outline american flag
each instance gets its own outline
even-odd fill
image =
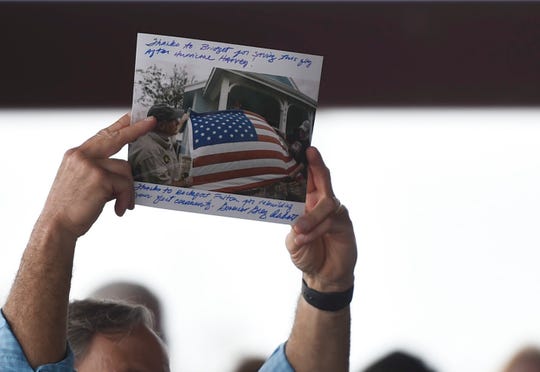
[[[191,147],[192,166],[191,173],[194,188],[231,193],[237,192],[267,185],[282,180],[295,173],[301,166],[290,156],[286,144],[276,131],[262,116],[248,111],[238,110],[228,110],[204,113],[197,113],[192,111],[190,115]]]

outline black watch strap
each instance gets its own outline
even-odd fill
[[[308,286],[304,279],[302,279],[302,294],[305,300],[311,305],[321,310],[328,311],[338,311],[348,306],[352,300],[353,294],[354,286],[343,292],[320,292],[313,289]]]

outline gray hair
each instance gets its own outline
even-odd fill
[[[89,297],[94,299],[113,300],[118,300],[132,304],[139,304],[144,306],[152,312],[154,323],[154,330],[163,342],[167,341],[162,323],[162,309],[161,302],[155,293],[151,289],[144,285],[129,281],[112,281],[100,287],[92,292]]]
[[[92,339],[96,333],[108,335],[121,335],[130,333],[135,328],[142,325],[152,330],[154,321],[152,313],[144,306],[117,301],[88,299],[70,302],[68,309],[68,341],[73,351],[76,360],[82,359],[85,355]]]

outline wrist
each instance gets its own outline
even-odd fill
[[[36,235],[40,239],[60,245],[72,245],[74,246],[78,238],[76,234],[71,232],[61,221],[56,215],[42,213],[39,217],[34,226],[32,235]]]
[[[318,278],[319,277],[309,275],[304,273],[303,280],[307,283],[308,287],[320,292],[326,293],[327,292],[342,292],[347,290],[354,285],[354,273],[340,279],[330,280],[326,280]]]
[[[353,296],[354,285],[352,283],[347,289],[340,291],[330,291],[322,292],[310,287],[303,278],[302,281],[302,297],[307,303],[317,309],[332,312],[336,312],[349,306]]]

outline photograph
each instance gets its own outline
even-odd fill
[[[248,215],[251,207],[260,205],[286,207],[288,220],[299,214],[290,210],[300,210],[305,201],[307,182],[307,168],[306,151],[311,144],[317,103],[322,57],[196,40],[144,34],[139,36],[133,91],[132,123],[151,116],[158,122],[153,130],[130,145],[128,157],[138,189],[137,200],[156,206],[183,210],[185,206],[203,208],[203,213],[232,212]],[[263,219],[273,213],[264,207]],[[261,214],[257,206],[254,215],[260,218]],[[186,204],[185,195],[190,199],[196,198]],[[218,199],[219,203],[212,203],[210,199]],[[225,198],[228,202],[226,206],[221,203]]]

